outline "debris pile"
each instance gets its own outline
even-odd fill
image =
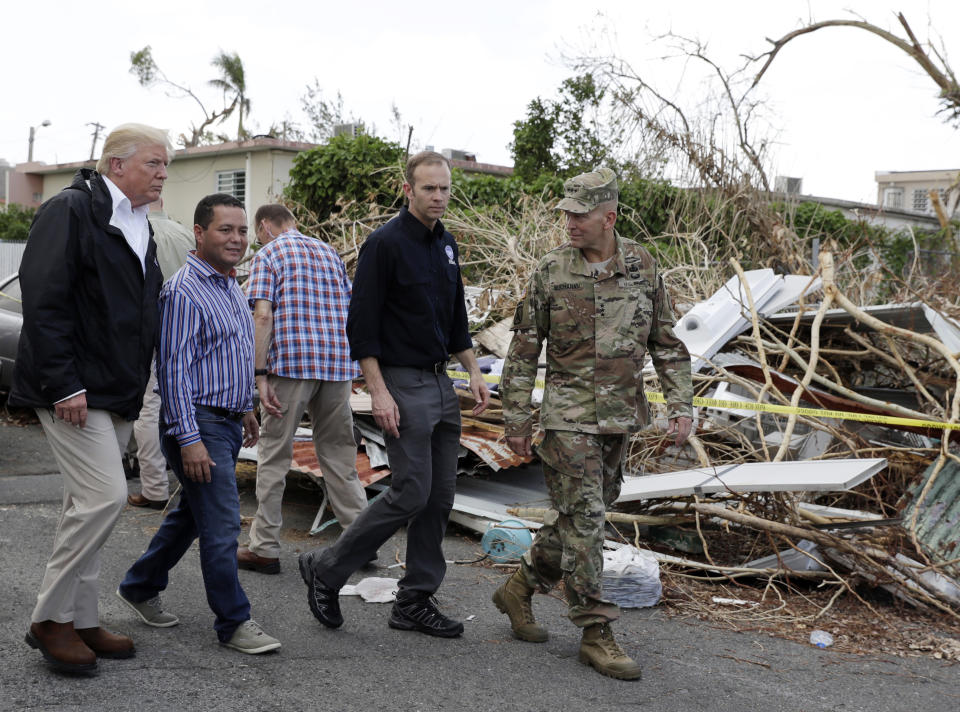
[[[680,449],[666,437],[665,411],[657,403],[658,380],[651,366],[643,373],[654,416],[652,425],[632,439],[623,494],[608,516],[611,551],[627,545],[652,550],[661,565],[667,609],[785,634],[795,628],[802,640],[830,619],[852,625],[860,610],[880,622],[882,606],[895,605],[933,619],[960,637],[960,464],[955,441],[960,422],[960,311],[930,290],[922,294],[900,284],[892,304],[872,304],[883,272],[855,274],[848,254],[840,271],[827,250],[813,274],[778,274],[771,269],[745,270],[731,257],[728,269],[697,259],[696,241],[675,237],[675,263],[663,263],[664,276],[681,316],[675,330],[691,352],[696,400],[697,433]],[[495,389],[510,340],[510,314],[538,257],[557,243],[556,224],[536,207],[508,225],[453,213],[444,220],[461,238],[461,256],[475,331],[474,340],[494,395],[490,409],[477,419],[468,414],[473,402],[463,383],[461,398],[464,428],[458,491],[451,520],[481,533],[511,518],[536,529],[549,502],[538,468],[513,454],[504,443],[502,412]],[[353,404],[369,468],[387,467],[381,436],[360,395]],[[895,643],[896,650],[956,659],[956,645],[946,638],[911,633]],[[366,234],[385,218],[375,214],[367,221],[341,225],[338,246],[348,265]],[[885,627],[862,623],[858,633],[831,628],[837,650],[861,649]],[[779,263],[802,265],[800,258]]]

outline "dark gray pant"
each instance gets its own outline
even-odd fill
[[[454,498],[460,431],[459,403],[449,377],[416,368],[382,366],[382,371],[385,382],[398,407],[400,415],[399,438],[385,437],[391,471],[391,486],[384,496],[373,503],[344,531],[334,545],[312,555],[311,560],[316,576],[323,585],[335,589],[342,587],[352,573],[368,562],[399,527],[407,524],[406,574],[399,582],[399,596],[431,595],[440,587],[446,568],[442,542]]]

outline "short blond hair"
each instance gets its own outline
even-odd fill
[[[115,127],[106,138],[104,142],[102,153],[97,163],[96,169],[102,175],[108,175],[110,171],[110,162],[112,158],[126,159],[135,154],[140,147],[147,146],[160,145],[165,147],[168,155],[168,160],[172,160],[174,149],[167,130],[136,123],[128,123]]]

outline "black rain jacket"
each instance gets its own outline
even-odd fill
[[[23,306],[23,324],[9,401],[10,405],[45,408],[85,388],[88,409],[103,409],[131,421],[138,418],[159,332],[158,294],[163,281],[151,228],[144,269],[121,231],[109,224],[113,213],[112,198],[102,176],[89,169],[80,169],[69,186],[40,206],[33,221],[19,271]]]

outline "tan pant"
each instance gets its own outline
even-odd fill
[[[294,435],[304,410],[310,415],[314,445],[333,512],[344,529],[354,521],[367,503],[364,489],[359,480],[355,465],[357,450],[353,435],[352,418],[349,402],[351,383],[287,378],[269,375],[269,381],[283,407],[283,417],[272,416],[261,406],[261,422],[256,489],[258,508],[250,529],[250,549],[260,556],[277,558],[280,551],[279,534],[282,523],[281,507],[286,478],[292,457]]]
[[[132,431],[132,423],[103,410],[89,410],[85,427],[79,428],[56,418],[49,409],[36,409],[39,419],[63,476],[64,497],[52,554],[47,564],[36,605],[31,617],[33,622],[51,620],[62,623],[73,622],[76,629],[99,626],[97,581],[100,567],[99,552],[109,536],[126,502],[127,488],[121,457]]]
[[[154,365],[151,371],[139,417],[132,427],[137,447],[137,456],[140,468],[141,494],[149,500],[161,501],[169,499],[169,485],[166,460],[161,450],[159,435],[159,420],[161,401],[159,394],[154,392],[157,382]]]

